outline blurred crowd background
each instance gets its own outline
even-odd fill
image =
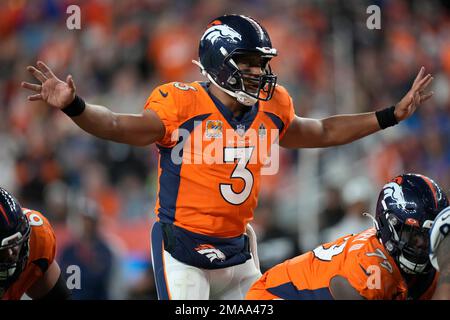
[[[332,1],[256,0],[244,1],[222,0],[130,0],[124,1],[102,0],[1,0],[0,6],[0,184],[17,196],[23,206],[41,211],[52,221],[58,240],[58,258],[64,270],[72,264],[80,265],[82,274],[81,290],[74,290],[74,297],[80,299],[156,299],[150,262],[149,233],[154,217],[153,209],[156,195],[157,151],[155,147],[138,148],[104,141],[83,133],[63,113],[53,110],[38,102],[28,102],[19,82],[32,80],[25,67],[39,60],[45,61],[61,79],[72,73],[79,94],[88,102],[105,105],[115,112],[139,113],[154,86],[166,82],[204,80],[191,60],[197,58],[198,42],[207,23],[214,18],[226,13],[246,14],[256,18],[266,27],[279,54],[271,64],[281,84],[287,87],[295,103],[297,114],[304,117],[320,118],[335,114],[373,111],[396,103],[406,93],[421,65],[434,75],[434,98],[423,106],[405,123],[349,145],[334,148],[293,151],[282,150],[279,175],[264,177],[259,204],[253,224],[259,237],[259,253],[263,271],[277,263],[345,233],[357,232],[371,226],[371,221],[360,214],[373,212],[380,188],[386,181],[403,172],[422,173],[435,180],[448,192],[450,185],[450,150],[449,145],[450,113],[450,6],[445,1]],[[66,7],[75,3],[81,7],[81,30],[68,30]],[[381,7],[381,30],[367,29],[367,7],[373,3]]]

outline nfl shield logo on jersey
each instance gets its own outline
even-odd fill
[[[262,124],[259,127],[258,132],[258,136],[262,138],[263,137],[266,135],[266,129],[264,125],[265,124],[260,123]]]
[[[206,123],[206,129],[205,134],[207,138],[221,138],[222,136],[222,130],[223,126],[222,121],[218,120],[208,120]]]
[[[244,137],[245,131],[245,125],[241,124],[238,124],[235,131],[238,135],[242,137],[243,135]]]

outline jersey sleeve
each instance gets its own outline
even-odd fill
[[[53,228],[49,222],[41,212],[27,210],[26,214],[30,223],[31,228],[30,245],[30,260],[39,266],[43,272],[53,263],[56,253],[56,240]]]
[[[283,137],[294,118],[295,116],[295,111],[292,97],[288,94],[287,90],[283,88],[286,92],[286,95],[288,99],[288,106],[286,107],[285,114],[283,114],[283,116],[285,120],[285,125],[281,133],[280,134],[280,139]]]
[[[274,121],[274,116],[280,122],[278,126],[280,130],[280,141],[282,137],[283,137],[295,116],[295,111],[293,101],[287,90],[281,85],[277,85],[273,96],[268,107],[267,112]]]
[[[356,252],[350,253],[343,268],[344,272],[343,276],[346,277],[352,287],[359,292],[361,296],[369,300],[384,300],[399,299],[404,291],[398,287],[398,284],[396,271],[389,261],[379,254],[379,252],[370,252],[366,250],[359,250]]]
[[[172,134],[178,127],[180,123],[180,116],[179,107],[176,100],[175,93],[173,90],[173,86],[169,84],[164,84],[154,89],[147,100],[144,106],[144,110],[153,110],[158,116],[163,123],[165,130],[165,136],[156,143],[164,147],[171,147],[175,145],[177,141],[172,141]]]

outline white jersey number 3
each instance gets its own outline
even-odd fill
[[[231,148],[224,148],[224,163],[235,163],[235,160],[238,160],[237,164],[231,175],[231,178],[238,178],[244,180],[244,187],[241,192],[237,193],[233,191],[232,184],[226,184],[224,183],[220,184],[220,191],[223,198],[228,202],[234,205],[239,205],[246,201],[250,194],[254,183],[254,178],[251,172],[247,167],[247,165],[251,158],[254,148],[255,147],[235,147]]]

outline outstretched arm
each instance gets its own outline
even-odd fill
[[[128,144],[142,146],[150,144],[157,141],[163,137],[165,133],[165,129],[163,124],[154,111],[150,110],[146,110],[139,114],[124,114],[114,113],[105,107],[86,103],[84,111],[79,115],[70,118],[81,128],[87,132],[100,138]],[[45,102],[50,106],[59,109],[63,109],[70,105],[74,100],[76,95],[76,87],[70,74],[67,77],[65,82],[57,78],[47,65],[39,61],[36,68],[32,66],[28,66],[27,70],[42,84],[34,84],[26,82],[22,82],[22,87],[37,92],[27,98],[30,101],[36,101],[41,100]]]
[[[348,143],[371,134],[380,130],[380,125],[375,112],[346,115],[339,115],[319,120],[297,117],[294,118],[280,142],[281,146],[289,148],[310,148],[334,146]],[[433,79],[431,74],[424,76],[426,70],[422,67],[417,75],[415,80],[411,88],[408,92],[395,107],[394,112],[395,120],[399,122],[411,116],[419,105],[429,99],[433,94],[433,92],[423,93]]]

